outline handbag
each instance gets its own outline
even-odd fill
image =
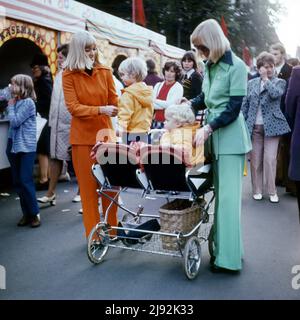
[[[41,133],[47,122],[47,119],[41,117],[40,114],[37,114],[36,119],[36,140],[38,141],[40,137]]]

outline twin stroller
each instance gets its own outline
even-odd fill
[[[102,143],[98,149],[96,157],[98,162],[92,166],[92,172],[99,184],[98,194],[109,199],[111,203],[104,215],[104,221],[97,224],[89,234],[87,253],[91,262],[97,264],[101,262],[110,247],[114,247],[143,252],[179,257],[183,257],[183,263],[186,276],[190,279],[195,278],[199,272],[201,260],[201,245],[208,240],[210,254],[212,254],[213,246],[213,238],[212,234],[213,216],[209,211],[214,199],[214,194],[212,186],[212,179],[211,164],[205,164],[188,170],[182,159],[182,155],[173,148],[155,145],[146,145],[140,149],[137,157],[136,149],[124,144]],[[160,215],[153,215],[145,213],[141,204],[136,212],[129,209],[118,200],[121,193],[141,190],[141,199],[164,197],[167,201],[166,205],[160,208]],[[117,205],[119,209],[125,212],[118,226],[112,226],[107,223],[112,204]],[[105,191],[115,191],[115,197],[108,196]],[[192,220],[187,222],[187,218],[191,216]],[[178,212],[183,214],[176,216]]]

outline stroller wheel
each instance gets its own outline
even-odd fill
[[[193,279],[197,276],[200,268],[201,260],[201,244],[199,238],[195,236],[192,236],[187,242],[184,248],[184,267],[185,273],[188,279],[192,280]]]
[[[90,261],[95,264],[99,264],[103,259],[108,249],[109,236],[106,231],[107,229],[105,225],[106,224],[97,224],[91,231],[88,239],[87,254]]]

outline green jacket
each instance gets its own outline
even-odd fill
[[[217,63],[210,66],[210,68],[206,63],[205,72],[202,88],[205,97],[204,101],[207,108],[206,118],[206,122],[209,123],[221,114],[227,107],[231,96],[245,96],[247,93],[247,71],[244,62],[231,52],[230,64],[221,59]],[[250,151],[252,148],[250,136],[242,113],[240,113],[236,120],[224,127],[215,130],[210,138],[209,145],[213,145],[211,150],[216,157],[220,154],[244,154]]]

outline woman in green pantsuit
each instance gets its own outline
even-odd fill
[[[211,153],[213,161],[214,184],[216,195],[214,230],[214,256],[211,260],[211,271],[216,272],[238,271],[242,269],[242,261],[243,249],[241,231],[241,213],[242,181],[245,158],[245,154],[251,150],[251,142],[244,118],[240,111],[243,98],[247,92],[247,71],[244,62],[231,51],[230,44],[217,21],[210,19],[199,24],[192,34],[191,39],[200,54],[204,55],[207,60],[205,67],[205,73],[202,88],[203,92],[195,99],[189,100],[195,113],[201,109],[206,109],[206,125],[198,130],[195,140],[195,145],[200,145],[207,141],[206,145]]]

